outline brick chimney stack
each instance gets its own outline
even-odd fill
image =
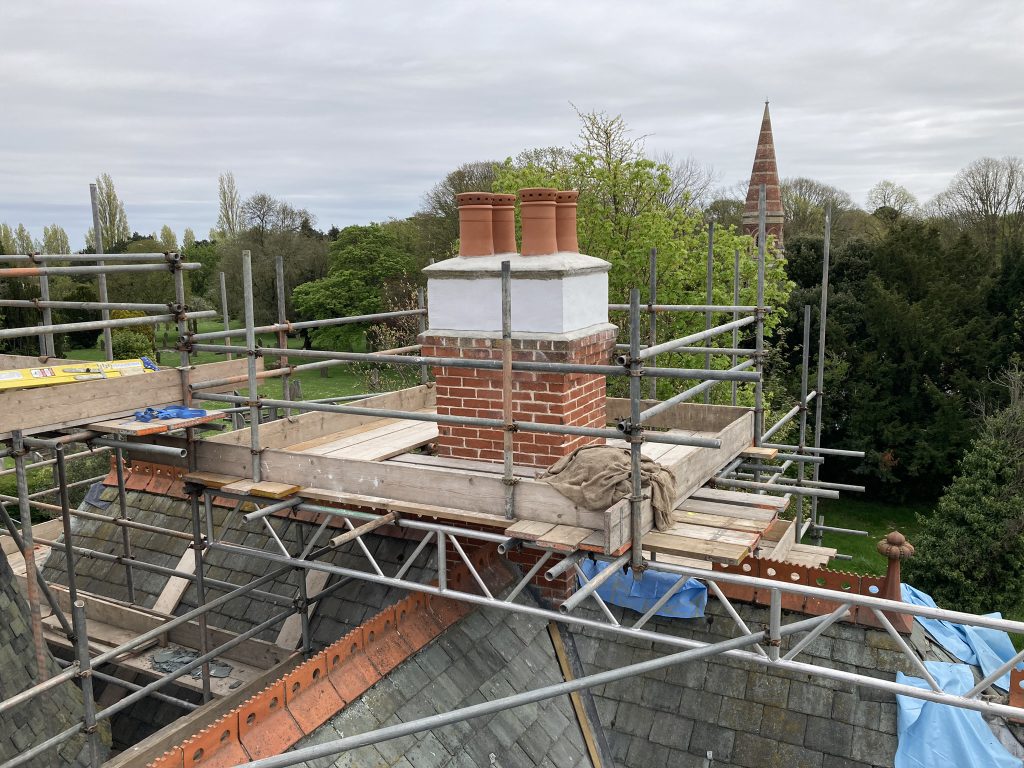
[[[615,345],[616,327],[608,323],[608,262],[578,253],[576,229],[576,192],[550,189],[522,189],[519,194],[523,252],[515,252],[513,196],[470,192],[459,196],[460,224],[460,256],[427,267],[430,329],[420,335],[424,355],[470,359],[501,359],[501,261],[511,263],[513,360],[607,364]],[[514,420],[589,427],[605,427],[605,378],[599,375],[517,372],[512,373]],[[438,414],[501,419],[502,415],[502,371],[451,367],[435,368]],[[440,455],[496,462],[502,459],[502,430],[441,425],[437,449]],[[599,442],[596,438],[517,432],[513,441],[515,463],[545,468],[583,444]],[[490,241],[486,242],[483,210],[486,206]]]
[[[768,102],[766,102],[742,218],[743,233],[757,238],[759,227],[759,188],[762,183],[766,186],[766,231],[769,236],[773,236],[777,247],[782,250],[784,243],[783,235],[784,215]]]

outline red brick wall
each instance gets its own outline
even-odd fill
[[[607,393],[603,375],[517,372],[513,372],[513,418],[517,421],[602,428],[606,426],[605,398]],[[502,371],[453,367],[439,367],[435,369],[438,414],[502,419]],[[513,359],[517,361],[566,362],[585,364],[608,364],[615,340],[615,329],[606,329],[591,335],[571,340],[513,339]],[[496,462],[502,460],[503,432],[497,429],[440,424],[439,455]],[[540,467],[549,466],[581,445],[600,442],[600,438],[524,432],[516,432],[513,437],[515,464]],[[423,339],[423,355],[478,360],[501,360],[500,339],[456,337],[428,334]]]

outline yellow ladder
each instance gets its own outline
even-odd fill
[[[113,378],[150,373],[151,369],[145,367],[141,358],[113,361],[70,363],[58,365],[8,370],[0,370],[0,391],[35,387],[50,386],[98,379]]]

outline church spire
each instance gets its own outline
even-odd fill
[[[744,233],[756,237],[758,232],[758,209],[759,187],[763,183],[766,187],[766,214],[767,234],[774,236],[777,246],[781,248],[783,244],[783,227],[784,217],[768,102],[766,101],[742,219]]]

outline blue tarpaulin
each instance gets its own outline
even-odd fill
[[[945,621],[915,617],[925,630],[949,653],[965,663],[978,666],[985,677],[1017,654],[1007,633],[998,630],[955,624]],[[910,604],[935,608],[936,604],[930,596],[907,584],[901,584],[901,594],[903,601]],[[994,684],[1008,692],[1010,685],[1008,672]],[[986,615],[995,618],[1002,618],[999,612]]]
[[[647,612],[657,601],[669,591],[678,580],[679,576],[647,570],[639,580],[634,580],[632,572],[624,572],[620,570],[597,588],[598,595],[608,603],[634,610],[642,614]],[[705,585],[690,577],[659,610],[657,615],[675,618],[695,618],[703,616],[707,600],[707,589]],[[581,563],[581,568],[589,580],[609,566],[608,563],[585,560]]]
[[[907,696],[897,695],[898,745],[894,764],[895,768],[936,768],[940,767],[973,768],[1022,768],[1024,764],[1005,749],[985,722],[980,712],[953,707]],[[927,661],[925,665],[944,692],[962,695],[972,688],[975,682],[971,668],[966,665]],[[931,687],[922,679],[897,673],[896,682],[927,690]]]

